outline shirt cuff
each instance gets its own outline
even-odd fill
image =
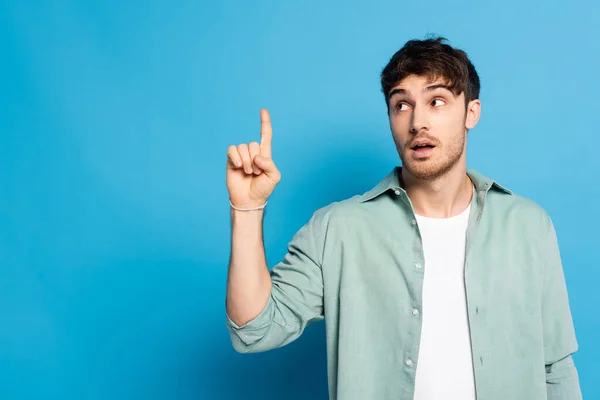
[[[252,345],[264,337],[273,322],[274,314],[274,301],[271,295],[270,295],[267,303],[259,314],[245,324],[241,326],[237,324],[226,314],[226,324],[230,331],[232,340],[235,348],[239,351],[246,350],[247,347]]]

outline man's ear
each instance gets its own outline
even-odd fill
[[[481,103],[479,99],[476,99],[469,102],[467,106],[466,112],[465,127],[468,130],[472,129],[477,123],[479,119],[481,111]]]

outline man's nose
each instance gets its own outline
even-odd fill
[[[410,129],[411,133],[417,133],[422,130],[426,130],[429,128],[428,119],[427,113],[424,107],[418,105],[414,107],[411,118],[411,122]]]

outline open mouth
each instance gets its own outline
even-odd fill
[[[421,158],[425,158],[429,157],[435,147],[434,145],[428,142],[419,142],[417,143],[412,145],[411,148],[413,156],[418,159]]]
[[[434,145],[428,144],[419,144],[411,147],[412,150],[427,149],[431,149],[435,147]]]

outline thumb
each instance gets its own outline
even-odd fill
[[[262,170],[268,175],[270,175],[277,172],[277,169],[272,159],[273,158],[267,158],[260,155],[256,155],[254,158],[254,163]]]

